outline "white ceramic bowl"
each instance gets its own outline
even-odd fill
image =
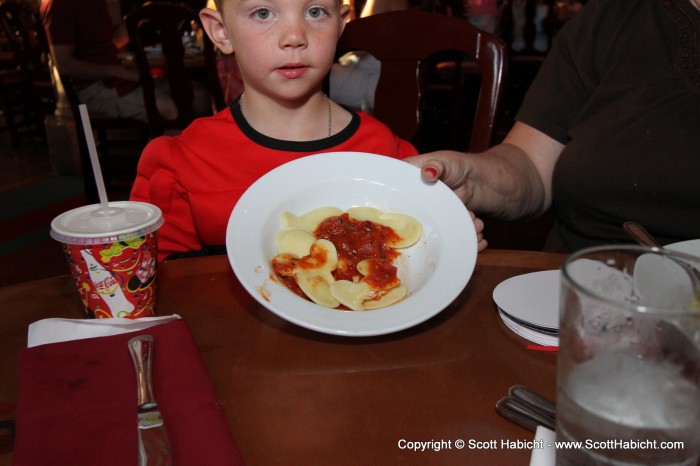
[[[365,336],[387,334],[414,326],[436,315],[456,298],[468,282],[474,269],[477,253],[476,235],[473,223],[465,207],[454,193],[442,183],[421,182],[419,169],[405,162],[375,154],[337,152],[308,156],[281,166],[263,176],[247,190],[236,205],[229,219],[226,240],[229,259],[236,276],[249,293],[262,305],[282,318],[306,328],[325,333],[347,336]],[[287,211],[300,215],[322,206],[334,206],[343,210],[356,206],[371,206],[385,212],[397,212],[413,216],[422,224],[423,234],[417,244],[402,250],[397,263],[399,277],[408,289],[407,298],[383,309],[362,312],[342,311],[322,307],[297,296],[275,280],[269,264],[271,259],[277,254],[274,239],[280,228],[280,212]]]

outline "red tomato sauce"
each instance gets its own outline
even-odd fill
[[[357,264],[361,261],[367,259],[381,259],[385,264],[372,268],[377,271],[381,270],[381,274],[391,273],[396,280],[396,268],[392,264],[393,260],[400,254],[387,244],[394,244],[401,238],[389,227],[369,221],[361,221],[350,218],[346,212],[338,216],[330,217],[319,224],[313,234],[319,239],[327,239],[335,245],[338,255],[338,267],[333,273],[336,280],[352,280],[360,275],[357,269]],[[375,283],[386,283],[387,279],[369,277],[367,281],[371,286]]]
[[[397,276],[397,268],[389,261],[385,259],[373,259],[369,261],[369,269],[364,277],[364,281],[368,283],[372,289],[379,290],[388,290],[400,284],[400,281]]]
[[[372,222],[352,219],[346,212],[338,216],[330,217],[321,222],[313,233],[317,239],[327,239],[335,245],[338,256],[338,266],[332,273],[336,280],[358,281],[361,277],[374,289],[388,290],[398,285],[400,281],[397,276],[397,270],[392,261],[400,254],[389,246],[400,240],[399,236],[389,227]],[[313,246],[310,255],[303,258],[297,258],[290,254],[280,254],[271,261],[272,268],[277,278],[292,291],[303,298],[308,299],[296,282],[292,274],[295,268],[315,268],[327,260],[325,250]],[[364,278],[357,268],[357,263],[370,258],[367,274]]]
[[[283,285],[284,285],[297,295],[308,300],[308,298],[296,282],[292,274],[299,260],[296,256],[286,253],[284,254],[279,254],[272,259],[271,264],[276,279],[280,280]]]

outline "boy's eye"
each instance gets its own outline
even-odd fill
[[[260,8],[256,10],[255,9],[254,15],[256,18],[265,20],[270,18],[271,14],[270,10],[266,8]]]
[[[324,9],[320,7],[313,7],[308,10],[308,15],[312,18],[319,18],[325,15],[326,13]]]

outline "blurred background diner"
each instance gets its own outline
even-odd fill
[[[66,273],[61,251],[48,236],[49,223],[58,213],[95,200],[90,169],[85,167],[85,144],[81,122],[75,118],[74,109],[81,97],[74,92],[70,61],[61,71],[61,56],[51,56],[51,40],[40,13],[55,0],[0,0],[3,15],[0,33],[0,168],[0,194],[3,202],[1,255],[6,265],[0,275],[0,285]],[[558,29],[581,5],[569,0],[507,0],[423,1],[411,0],[393,8],[423,9],[460,18],[503,39],[509,52],[504,94],[495,129],[495,142],[499,141],[511,126],[515,112]],[[442,54],[425,61],[428,89],[422,100],[423,129],[415,144],[422,150],[445,148],[465,149],[471,135],[465,130],[454,142],[448,132],[457,119],[462,127],[470,127],[471,105],[475,107],[480,79],[466,58]],[[153,122],[124,115],[96,114],[91,120],[110,199],[127,199],[140,153],[153,133]],[[221,95],[226,106],[243,91],[234,56],[215,53],[218,86],[212,83],[205,71],[194,71],[193,63],[204,64],[204,59],[191,56],[201,50],[203,37],[195,22],[179,25],[188,75],[206,94],[206,112],[220,110],[216,96]],[[120,40],[109,53],[109,75],[141,93],[143,79],[152,79],[157,85],[165,78],[165,68],[152,67],[147,77],[141,76],[134,47],[124,26],[118,26]],[[517,233],[495,233],[489,240],[492,247],[538,250],[549,225],[545,220],[542,225],[533,222],[513,227]],[[112,25],[124,24],[124,18],[143,7],[146,2],[139,0],[100,0],[104,4]],[[356,19],[371,10],[372,1],[349,1]],[[183,4],[196,12],[211,2],[190,0],[183,2],[168,1],[164,3]],[[150,63],[160,53],[156,43],[145,47]],[[455,92],[461,96],[462,108],[455,110]],[[371,105],[360,104],[360,108],[371,109]]]
[[[630,236],[624,225],[631,221],[643,225],[661,246],[696,239],[700,234],[700,222],[697,217],[700,195],[697,182],[700,115],[700,70],[697,66],[698,37],[684,33],[700,26],[700,3],[696,0],[634,0],[626,3],[612,0],[592,0],[561,29],[516,115],[516,122],[503,141],[485,151],[454,152],[441,151],[410,160],[424,167],[424,177],[429,180],[439,178],[448,184],[476,214],[511,220],[537,216],[553,209],[556,220],[544,248],[567,254],[587,247],[631,242]]]

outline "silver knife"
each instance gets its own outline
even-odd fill
[[[138,389],[138,414],[139,466],[172,466],[172,460],[169,440],[162,416],[153,394],[151,369],[154,343],[154,338],[150,335],[140,335],[129,340],[128,345],[136,373]]]

